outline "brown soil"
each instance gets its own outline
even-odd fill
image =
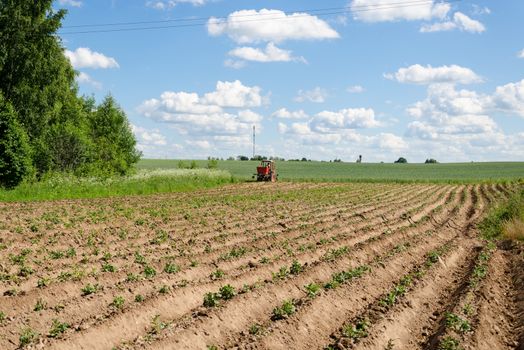
[[[485,264],[487,273],[472,286],[470,282],[487,244],[479,239],[476,224],[489,207],[514,192],[513,185],[353,184],[279,184],[246,184],[188,193],[106,199],[0,204],[0,310],[5,316],[0,322],[0,349],[30,348],[61,349],[205,349],[209,347],[248,349],[322,349],[327,347],[373,349],[438,349],[446,337],[452,337],[465,349],[522,349],[524,328],[524,256],[520,245],[507,242],[492,250]],[[221,287],[230,284],[237,293],[229,300],[218,297],[219,306],[203,307],[204,294],[218,292]],[[384,306],[383,300],[406,276],[413,276],[413,281],[392,305]],[[445,323],[450,313],[458,315],[471,326],[466,332],[458,332]],[[363,272],[327,289],[333,275],[363,267]],[[278,319],[273,312],[287,300],[293,304],[293,312]],[[366,319],[365,335],[348,334],[347,329]],[[315,296],[308,295],[304,287],[313,282],[320,287]],[[89,285],[97,287],[90,295],[81,291]]]

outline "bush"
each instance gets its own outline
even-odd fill
[[[218,160],[216,159],[209,159],[208,161],[207,168],[210,169],[217,169],[218,167]]]
[[[25,132],[19,123],[17,119],[16,113],[11,105],[0,95],[0,186],[7,188],[12,188],[16,186],[32,173],[31,154],[31,149],[29,145],[28,138]]]
[[[503,233],[506,238],[508,238],[524,240],[524,234],[522,231],[522,227],[524,227],[524,189],[521,189],[518,193],[514,194],[507,202],[493,209],[483,221],[478,225],[485,239],[499,238]]]

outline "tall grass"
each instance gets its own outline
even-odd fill
[[[521,188],[520,191],[511,196],[508,201],[492,209],[486,218],[480,223],[479,227],[481,230],[483,237],[487,239],[494,239],[502,237],[508,239],[512,239],[524,241],[524,188]]]
[[[24,183],[11,190],[0,190],[0,201],[26,201],[107,197],[117,196],[189,191],[197,189],[209,188],[236,181],[229,172],[222,170],[196,169],[163,169],[159,170],[140,170],[134,175],[123,177],[97,178],[81,178],[70,175],[60,174],[54,174],[38,182]]]

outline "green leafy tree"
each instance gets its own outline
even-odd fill
[[[60,40],[55,34],[60,27],[66,12],[65,10],[54,11],[52,7],[52,0],[1,0],[0,5],[0,70],[0,90],[17,111],[19,119],[31,140],[37,140],[45,131],[47,126],[60,120],[65,114],[61,112],[65,105],[71,105],[70,101],[76,99],[77,88],[74,81],[75,73],[64,53]]]
[[[132,132],[126,115],[116,102],[112,96],[108,95],[95,111],[91,113],[89,117],[90,135],[95,145],[94,154],[97,164],[102,172],[110,174],[112,173],[123,174],[128,173],[132,166],[140,159],[141,153],[136,150],[136,141]]]
[[[28,136],[20,138],[20,143],[25,145],[22,159],[29,157],[38,177],[49,171],[64,171],[79,174],[126,174],[138,160],[140,155],[135,148],[136,142],[128,124],[127,118],[111,96],[107,98],[97,107],[93,98],[80,98],[75,80],[75,72],[65,55],[61,40],[56,34],[66,13],[65,10],[53,10],[53,0],[0,0],[0,93],[13,108],[14,122],[9,118],[9,131]],[[9,170],[13,173],[22,174],[21,168]],[[15,163],[4,162],[2,166],[6,167]]]
[[[403,163],[401,164],[405,163],[408,163],[407,159],[403,157],[400,157],[399,159],[394,162],[395,163]]]
[[[28,138],[24,130],[20,125],[17,119],[15,111],[9,103],[6,101],[0,93],[0,184],[2,187],[11,188],[16,186],[26,177],[32,173],[31,158],[31,149],[28,143]]]

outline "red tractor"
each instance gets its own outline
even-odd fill
[[[273,182],[277,181],[277,177],[276,166],[275,162],[270,160],[262,160],[260,166],[257,166],[257,172],[253,177],[257,176],[256,177],[257,181],[262,181]]]

